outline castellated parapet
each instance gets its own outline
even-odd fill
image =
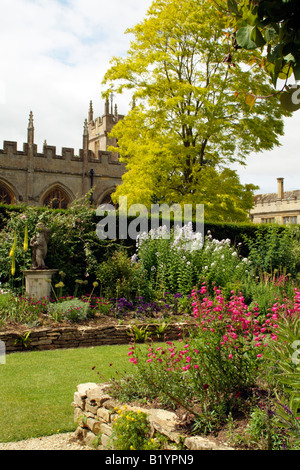
[[[23,144],[23,150],[18,150],[17,142],[9,141],[4,141],[3,147],[0,151],[0,203],[11,203],[24,202],[30,205],[49,205],[53,207],[67,207],[75,198],[83,196],[93,187],[93,202],[97,204],[110,201],[110,195],[121,182],[125,169],[124,165],[119,161],[119,155],[106,149],[111,145],[116,145],[116,141],[108,136],[113,126],[124,116],[117,117],[109,113],[95,120],[85,120],[83,132],[83,147],[77,156],[73,148],[62,147],[60,156],[56,151],[56,147],[44,143],[43,152],[39,154],[34,138],[33,115],[31,111],[29,119],[27,142]],[[105,112],[109,111],[106,102]]]

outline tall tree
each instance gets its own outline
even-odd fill
[[[103,82],[108,86],[106,93],[114,92],[121,93],[126,89],[132,90],[135,104],[132,110],[113,130],[113,135],[117,137],[121,159],[127,164],[127,171],[114,196],[127,195],[129,203],[143,203],[149,206],[152,202],[179,203],[205,203],[205,217],[221,220],[244,219],[250,207],[252,198],[248,196],[254,188],[253,184],[245,186],[240,184],[237,174],[228,169],[231,162],[244,163],[248,153],[269,150],[279,144],[278,136],[283,134],[283,116],[285,111],[280,108],[276,97],[258,102],[252,107],[251,97],[270,94],[271,90],[264,68],[253,73],[249,61],[260,56],[258,51],[238,50],[234,65],[228,60],[223,61],[228,51],[228,40],[225,28],[226,19],[213,3],[202,0],[154,0],[144,20],[127,32],[135,35],[126,58],[113,58]],[[245,100],[242,91],[250,98]]]

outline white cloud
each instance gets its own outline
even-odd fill
[[[253,154],[247,158],[247,165],[244,169],[239,166],[234,166],[240,176],[241,183],[252,183],[257,185],[261,188],[256,193],[262,193],[277,192],[277,186],[276,177],[284,177],[284,182],[285,190],[291,190],[300,189],[300,155],[299,151],[300,143],[299,137],[300,121],[300,110],[285,120],[285,135],[280,138],[281,146],[267,152],[263,152],[259,154]]]
[[[153,0],[1,0],[0,33],[0,61],[1,65],[0,88],[0,141],[7,140],[17,141],[19,150],[26,140],[28,119],[30,110],[34,112],[35,128],[35,141],[40,152],[45,138],[49,145],[55,145],[59,154],[62,146],[75,148],[76,153],[82,145],[83,124],[88,112],[89,101],[93,100],[95,116],[102,115],[104,105],[101,96],[101,82],[112,57],[125,54],[129,46],[130,36],[124,34],[125,30],[143,19]],[[282,146],[272,151],[249,157],[247,168],[237,168],[243,182],[260,184],[262,192],[276,191],[276,177],[280,176],[284,177],[286,190],[300,188],[299,175],[300,170],[299,145],[300,111],[298,111],[286,121],[286,135],[281,138]],[[129,106],[129,95],[116,98],[120,114],[125,114]]]
[[[2,66],[0,86],[0,118],[1,140],[16,140],[20,149],[25,141],[29,112],[33,111],[35,122],[35,140],[40,150],[45,139],[60,152],[62,146],[73,147],[77,150],[82,147],[82,136],[83,124],[88,112],[89,100],[93,100],[96,115],[101,115],[103,111],[102,91],[101,82],[113,55],[124,55],[129,46],[130,36],[124,34],[125,30],[142,20],[152,0],[109,0],[73,0],[68,1],[48,0],[2,0],[2,13],[0,19],[0,42],[5,46],[0,48],[0,59]],[[118,99],[119,113],[126,113],[129,105],[125,98]]]

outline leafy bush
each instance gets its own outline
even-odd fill
[[[281,227],[276,225],[272,225],[266,228],[259,226],[257,230],[255,239],[251,239],[244,235],[244,239],[249,248],[249,258],[254,274],[260,275],[264,273],[273,274],[275,270],[283,274],[289,274],[296,278],[300,267],[300,232],[299,227]]]
[[[113,447],[117,450],[143,450],[158,449],[159,445],[154,439],[150,439],[150,425],[148,419],[147,414],[139,410],[137,411],[127,410],[126,404],[122,409],[116,409],[118,417],[113,423],[112,430]]]
[[[0,233],[0,282],[9,284],[16,292],[22,292],[24,283],[23,269],[30,269],[31,261],[31,252],[30,247],[24,252],[23,245],[25,234],[25,228],[27,227],[29,241],[33,235],[37,222],[43,222],[51,231],[46,260],[47,266],[63,271],[66,275],[64,281],[66,290],[69,295],[73,294],[76,280],[84,279],[90,282],[89,291],[95,278],[95,270],[100,260],[107,254],[109,242],[98,239],[95,228],[95,211],[89,207],[88,201],[84,198],[83,200],[75,201],[70,209],[63,211],[27,206],[22,207],[22,213],[20,209],[9,211],[5,224]],[[14,260],[15,264],[15,271],[12,276],[9,254],[16,238],[16,243]],[[57,283],[58,279],[54,277],[53,284]],[[78,287],[83,288],[84,285]]]
[[[87,302],[77,299],[66,300],[61,302],[57,302],[49,305],[48,309],[48,313],[54,320],[59,322],[64,320],[68,320],[71,322],[76,322],[80,321],[85,320],[89,312],[89,305]]]
[[[147,298],[151,297],[149,286],[144,270],[140,263],[133,263],[124,250],[115,251],[109,259],[100,263],[96,269],[96,276],[99,281],[101,287],[101,291],[104,296],[109,299],[114,298],[125,298],[129,301],[134,300],[136,297],[143,296]]]

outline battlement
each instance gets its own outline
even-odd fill
[[[33,143],[32,148],[32,154],[34,157],[45,158],[50,158],[66,160],[80,160],[80,157],[75,156],[75,152],[73,148],[67,148],[63,147],[62,149],[61,156],[56,153],[56,146],[44,145],[42,153],[38,153],[37,145]],[[23,143],[23,151],[18,150],[18,146],[17,142],[13,141],[3,141],[3,149],[0,149],[0,155],[6,155],[11,157],[16,156],[27,156],[29,152],[29,143]]]
[[[96,154],[91,150],[87,150],[79,149],[79,155],[75,155],[75,150],[72,148],[62,147],[61,155],[56,153],[56,146],[46,145],[43,146],[43,152],[39,153],[37,150],[37,145],[33,143],[32,150],[32,156],[36,158],[69,161],[81,163],[83,162],[86,154],[88,162],[92,162],[96,164],[110,164],[115,165],[120,163],[117,155],[109,151],[105,151],[99,150]],[[3,149],[0,149],[0,156],[6,157],[12,159],[19,156],[27,158],[29,154],[29,143],[23,143],[23,150],[18,150],[18,144],[14,141],[3,141]]]

